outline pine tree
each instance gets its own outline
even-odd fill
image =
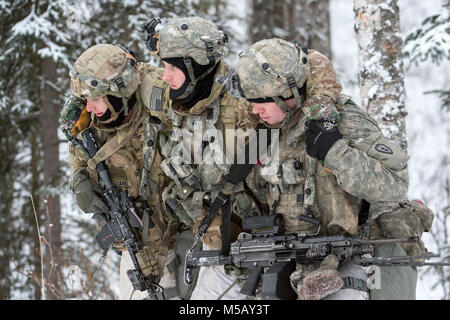
[[[450,1],[446,1],[442,6],[438,12],[426,18],[422,23],[420,27],[416,28],[405,37],[404,54],[408,69],[425,61],[431,61],[433,64],[440,65],[450,60]],[[437,247],[441,257],[448,260],[450,253],[450,239],[448,230],[450,215],[450,181],[449,170],[450,160],[448,155],[444,155],[441,159],[435,158],[439,165],[428,181],[422,181],[432,190],[438,190],[438,192],[431,194],[423,198],[428,203],[435,202],[436,209],[433,226],[429,233],[431,237],[431,242]],[[421,276],[434,275],[434,277],[427,278],[433,283],[431,288],[434,289],[438,287],[443,290],[443,299],[450,299],[450,274],[447,268],[431,267],[421,272]],[[450,90],[446,88],[425,92],[426,93],[437,93],[441,99],[441,107],[450,111]]]
[[[113,294],[108,287],[109,270],[103,268],[92,276],[93,269],[99,256],[99,250],[95,241],[96,228],[89,218],[74,206],[67,185],[69,170],[66,162],[67,144],[58,131],[58,117],[69,87],[69,69],[78,56],[92,45],[99,43],[122,43],[135,52],[138,60],[155,63],[150,57],[145,46],[145,36],[140,29],[140,25],[152,18],[159,17],[164,21],[170,17],[200,14],[227,28],[226,18],[219,17],[217,10],[225,10],[226,4],[219,1],[214,1],[213,12],[198,12],[190,0],[138,0],[134,1],[90,0],[79,2],[68,0],[0,1],[0,43],[2,50],[0,57],[0,112],[1,136],[0,155],[2,159],[0,166],[1,215],[0,220],[0,245],[5,263],[0,266],[0,273],[5,276],[0,279],[0,298],[41,298],[39,285],[33,288],[33,283],[40,281],[39,240],[29,195],[33,195],[41,233],[53,244],[52,251],[53,256],[46,255],[46,263],[58,262],[45,268],[46,279],[51,269],[55,278],[47,279],[48,283],[55,286],[55,291],[48,290],[49,298],[111,299]],[[74,270],[72,264],[81,268],[81,277],[85,285],[72,292],[67,283],[68,270]],[[60,193],[71,203],[61,210]],[[117,256],[112,255],[113,273],[117,273]],[[60,143],[63,157],[58,157]]]
[[[422,22],[422,25],[411,32],[405,37],[404,55],[408,63],[408,69],[413,65],[418,65],[421,61],[431,60],[434,64],[439,65],[443,62],[450,60],[450,1],[446,1],[443,5],[439,12],[428,17]],[[442,107],[450,110],[450,90],[445,88],[438,89],[428,92],[438,94],[442,101]]]

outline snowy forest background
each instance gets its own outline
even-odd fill
[[[233,65],[238,53],[254,42],[263,38],[279,37],[298,40],[310,48],[317,49],[332,59],[347,94],[377,118],[386,134],[404,144],[409,154],[410,185],[409,198],[423,200],[436,214],[432,232],[425,234],[424,239],[428,249],[446,257],[450,255],[450,30],[450,4],[448,0],[227,0],[165,0],[92,1],[49,0],[9,1],[0,0],[0,292],[0,299],[116,299],[118,294],[118,256],[111,252],[101,269],[95,270],[100,254],[94,239],[95,227],[91,220],[76,207],[68,187],[67,143],[58,128],[58,118],[69,85],[68,68],[84,50],[96,43],[122,42],[137,52],[138,60],[158,64],[147,54],[139,25],[153,17],[165,18],[176,16],[201,15],[217,23],[231,36],[231,51],[225,61]],[[421,268],[417,291],[417,299],[450,299],[449,269]],[[387,51],[383,43],[387,38],[390,42]],[[40,282],[43,273],[44,287]]]

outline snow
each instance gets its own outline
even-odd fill
[[[439,43],[448,60],[450,53],[450,34],[442,31],[449,28],[449,23],[426,31],[426,36],[421,43],[409,43],[405,48],[405,52],[412,52],[416,45],[421,49],[416,51],[418,64],[407,70],[405,76],[406,105],[408,114],[406,121],[408,143],[410,182],[409,199],[422,199],[435,212],[441,209],[446,202],[444,190],[441,189],[442,181],[449,175],[450,149],[450,112],[440,109],[440,100],[434,95],[423,92],[450,87],[450,67],[447,60],[439,66],[421,61],[432,53],[432,48]],[[47,11],[39,16],[33,11],[11,29],[10,42],[16,37],[26,35],[46,40],[45,47],[36,48],[39,55],[70,65],[64,47],[73,40],[72,33],[81,33],[80,27],[84,21],[89,21],[92,13],[100,8],[92,1],[84,1],[78,2],[59,0],[51,3]],[[344,87],[344,93],[351,95],[356,103],[360,104],[360,90],[358,84],[358,49],[354,29],[353,0],[330,0],[332,60]],[[245,22],[248,17],[250,1],[230,0],[225,5],[239,18],[226,20],[226,26],[235,38],[230,39],[232,51],[225,61],[232,65],[236,62],[238,52],[246,50],[247,27]],[[439,0],[422,1],[418,0],[399,0],[401,19],[402,37],[413,31],[418,31],[423,20],[432,14],[437,13],[443,1]],[[63,240],[77,241],[74,220],[92,224],[90,216],[81,212],[76,206],[67,186],[64,190],[65,197],[61,197],[61,210],[64,214],[63,225]],[[433,275],[421,273],[417,287],[417,299],[441,299],[443,292],[439,286],[433,289],[432,285],[436,280]],[[80,278],[78,265],[71,265],[64,271],[71,275],[67,279],[68,283],[75,291],[80,289],[79,282]],[[367,70],[377,72],[381,57],[376,55],[364,64]],[[24,97],[13,109],[25,112],[33,107],[33,102]],[[429,250],[436,251],[436,244],[430,234],[424,234],[424,240]],[[60,156],[62,161],[68,162],[67,144],[60,144]],[[60,17],[63,26],[49,24],[51,15]],[[380,88],[380,84],[372,84],[367,96],[372,97]],[[378,6],[379,9],[391,10],[391,0]],[[129,18],[135,21],[144,21],[148,18],[138,14]],[[0,54],[0,62],[7,55],[14,54],[13,48]],[[0,8],[8,13],[8,3],[0,0]],[[0,95],[0,105],[7,105],[8,96]],[[118,283],[118,274],[116,270],[110,274],[113,278],[112,283]],[[441,11],[439,19],[449,20],[448,12]],[[100,253],[89,258],[95,264],[100,257]],[[130,0],[125,3],[131,7],[136,5],[139,1]],[[114,265],[119,259],[114,253],[110,252]],[[58,13],[56,9],[64,9],[64,16]],[[385,108],[396,108],[396,105],[386,105]],[[32,251],[31,246],[24,249],[28,252]],[[65,139],[59,131],[60,141]],[[280,35],[284,35],[284,30],[278,30]],[[22,197],[22,201],[29,201],[29,198]],[[12,298],[26,298],[18,295]],[[391,20],[383,23],[392,24]],[[377,11],[373,6],[372,11]]]
[[[434,15],[433,19],[430,19],[436,21],[437,25],[432,25],[429,20],[424,26],[414,27],[412,34],[420,34],[424,35],[420,41],[411,41],[405,45],[405,52],[411,55],[411,60],[419,60],[419,62],[424,60],[431,54],[432,56],[437,47],[440,52],[442,52],[443,59],[448,59],[450,55],[450,25],[449,12],[448,8],[444,8],[442,7],[438,13]]]
[[[408,114],[406,121],[406,127],[408,143],[410,182],[409,199],[422,199],[436,213],[445,203],[445,195],[437,182],[429,183],[435,175],[441,173],[442,177],[448,176],[449,171],[450,147],[450,113],[440,108],[440,100],[434,95],[423,93],[430,90],[449,87],[450,79],[450,67],[448,63],[437,66],[428,62],[422,63],[417,67],[409,69],[405,75],[406,107]],[[353,28],[354,15],[352,1],[342,0],[330,0],[331,38],[333,58],[338,74],[343,81],[344,91],[354,97],[355,102],[360,102],[360,96],[357,84],[358,60],[357,42]],[[401,20],[402,37],[421,25],[422,21],[428,16],[438,11],[442,1],[436,0],[423,2],[415,1],[399,0]],[[441,299],[443,295],[442,289],[438,287],[431,289],[436,279],[431,274],[419,277],[417,287],[417,299]],[[424,233],[424,242],[429,250],[437,251],[430,234]],[[440,166],[447,158],[447,167]],[[371,61],[370,68],[377,61]],[[442,33],[438,36],[443,37]]]
[[[373,85],[369,90],[367,96],[368,94],[368,98],[370,99],[374,98],[379,88],[379,86],[377,85]]]

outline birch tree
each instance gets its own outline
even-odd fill
[[[359,73],[358,77],[361,91],[361,106],[369,112],[378,122],[386,137],[398,143],[406,150],[407,144],[405,129],[405,118],[406,114],[405,105],[404,76],[402,54],[402,40],[400,32],[399,13],[399,8],[396,0],[354,0],[355,28],[359,51]]]
[[[410,31],[405,38],[404,53],[407,69],[413,68],[426,61],[430,61],[438,66],[450,62],[450,1],[446,1],[442,6],[440,10],[424,19],[420,26]],[[436,209],[434,210],[435,216],[432,228],[429,233],[431,242],[437,249],[442,258],[448,260],[450,256],[450,163],[450,154],[448,151],[440,155],[433,156],[437,166],[430,166],[429,170],[435,168],[432,174],[429,178],[424,179],[423,183],[427,186],[427,190],[437,190],[437,191],[422,195],[427,204],[432,203]],[[426,278],[426,282],[431,284],[431,289],[441,288],[443,294],[442,299],[450,300],[450,273],[448,268],[438,267],[429,267],[418,274]],[[436,88],[436,89],[426,93],[437,93],[441,99],[441,108],[450,112],[450,88]]]

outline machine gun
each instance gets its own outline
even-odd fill
[[[137,259],[137,254],[142,250],[144,246],[140,238],[140,232],[144,225],[140,217],[135,209],[126,192],[121,190],[113,185],[111,178],[104,162],[99,162],[96,168],[101,180],[103,181],[105,188],[104,196],[110,210],[108,213],[94,215],[93,218],[97,221],[101,228],[95,239],[103,250],[103,259],[114,241],[123,241],[130,255],[134,268],[126,272],[135,290],[143,291],[147,290],[150,296],[154,300],[163,300],[165,299],[162,287],[154,283],[152,276],[143,273]],[[86,154],[89,159],[94,157],[99,148],[96,140],[94,128],[90,127],[82,132],[83,141],[72,136],[71,142],[76,144]]]
[[[376,257],[372,258],[364,256],[374,254],[376,245],[389,243],[418,242],[418,237],[395,239],[365,240],[353,237],[348,237],[343,235],[329,236],[318,236],[320,229],[320,224],[317,220],[301,215],[300,219],[314,224],[318,226],[317,232],[309,234],[284,234],[284,224],[282,215],[278,214],[269,216],[247,217],[243,219],[242,225],[245,232],[240,233],[236,242],[232,243],[229,256],[223,254],[219,251],[208,251],[194,250],[188,251],[186,262],[188,269],[205,266],[233,264],[238,267],[248,268],[251,272],[241,290],[242,294],[254,296],[261,276],[262,280],[261,292],[264,297],[283,299],[295,299],[296,295],[289,284],[289,276],[295,269],[296,262],[305,264],[314,263],[320,263],[327,255],[332,254],[336,255],[341,263],[346,262],[351,262],[364,266],[376,265],[381,266],[424,266],[433,265],[450,266],[450,263],[438,262],[425,262],[425,260],[440,256],[432,253],[426,255],[410,256]],[[269,268],[264,273],[263,268]]]

